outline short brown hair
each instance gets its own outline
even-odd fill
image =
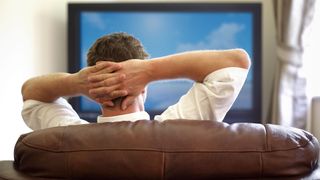
[[[144,59],[148,58],[148,54],[144,49],[140,41],[127,33],[121,32],[117,33],[115,33],[109,34],[99,38],[95,42],[91,47],[87,55],[87,62],[88,66],[92,66],[96,64],[96,62],[106,60],[115,62],[119,62],[131,59]]]

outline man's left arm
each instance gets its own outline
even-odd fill
[[[86,123],[80,119],[69,103],[62,97],[69,96],[75,96],[84,95],[90,97],[88,92],[89,90],[88,77],[92,72],[95,67],[87,67],[76,73],[53,73],[32,78],[26,81],[23,85],[21,90],[24,103],[22,111],[22,116],[26,124],[33,130],[51,127]],[[105,68],[105,73],[109,73],[117,70],[121,67],[115,64]],[[124,95],[126,94],[121,94],[122,90],[118,95]],[[111,88],[110,91],[115,90]],[[121,81],[120,77],[118,80]]]

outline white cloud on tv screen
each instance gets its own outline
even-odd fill
[[[96,13],[86,13],[84,17],[85,17],[85,20],[89,22],[89,24],[98,29],[102,31],[108,30],[107,29],[107,24],[105,19],[103,19],[103,18],[100,14]]]
[[[205,38],[204,36],[204,40],[194,43],[188,43],[190,42],[179,44],[177,48],[177,52],[187,51],[191,50],[210,49],[227,49],[239,47],[236,40],[237,35],[243,30],[244,30],[245,26],[241,24],[233,23],[225,23],[218,27],[219,28],[213,29]]]

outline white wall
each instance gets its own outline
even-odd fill
[[[67,0],[30,0],[26,1],[16,0],[1,0],[0,3],[0,66],[0,81],[1,85],[0,90],[0,108],[1,112],[0,139],[1,148],[0,153],[0,160],[13,159],[13,149],[16,141],[20,134],[31,131],[25,125],[20,115],[22,106],[22,102],[20,90],[22,83],[30,77],[51,72],[62,71],[67,71],[67,26]],[[272,6],[271,1],[256,0],[255,2],[263,2],[263,85],[263,116],[265,119],[270,97],[272,77],[275,61],[275,36]],[[235,0],[231,2],[253,2],[250,0]]]
[[[1,99],[0,104],[1,115],[0,138],[1,148],[0,155],[0,159],[13,159],[12,152],[16,140],[20,134],[29,131],[21,119],[20,113],[22,106],[22,101],[20,91],[21,85],[27,78],[49,72],[66,70],[66,6],[64,1],[46,0],[48,1],[34,0],[23,1],[15,0],[1,0],[0,5],[0,45],[1,65],[0,78],[1,86],[0,95]]]

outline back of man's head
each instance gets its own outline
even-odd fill
[[[118,33],[115,33],[109,34],[99,38],[95,42],[91,47],[87,55],[87,62],[88,66],[92,66],[96,64],[96,62],[101,61],[106,61],[120,62],[131,59],[146,59],[148,56],[148,54],[144,49],[140,41],[134,37],[126,33],[122,32]]]
[[[149,57],[148,53],[144,49],[140,41],[131,35],[123,32],[114,33],[103,36],[96,40],[89,50],[87,54],[87,62],[88,66],[93,66],[99,61],[105,61],[120,62],[132,59],[145,59]],[[114,100],[113,101],[116,106],[120,106],[123,98],[121,97]]]

